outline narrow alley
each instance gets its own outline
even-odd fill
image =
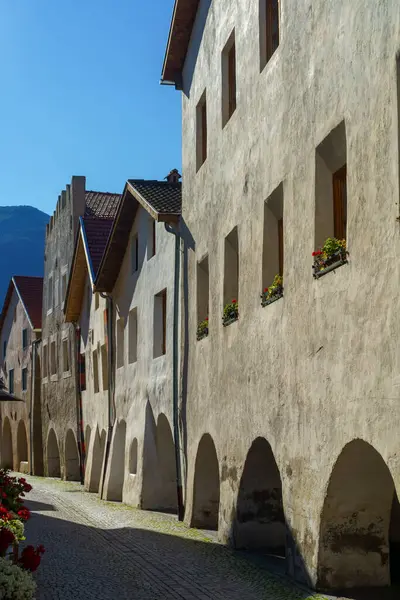
[[[26,503],[33,514],[27,526],[28,543],[45,545],[46,552],[36,575],[38,586],[37,600],[79,599],[94,600],[156,600],[161,599],[208,600],[303,600],[314,597],[275,578],[264,570],[250,563],[243,557],[216,543],[201,531],[189,529],[177,522],[174,516],[137,510],[121,504],[103,502],[97,496],[84,492],[79,484],[52,479],[29,477],[29,481],[33,486]]]

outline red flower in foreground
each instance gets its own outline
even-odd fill
[[[4,555],[10,545],[14,543],[15,539],[14,535],[10,530],[6,528],[2,528],[1,530],[0,528],[0,555]]]
[[[30,517],[31,516],[30,511],[26,508],[20,508],[22,509],[18,510],[18,516],[23,520],[27,521]]]
[[[209,320],[207,316],[205,319],[205,321],[208,321]]]
[[[268,287],[264,289],[264,293],[268,292]]]
[[[237,302],[236,298],[235,300],[234,298],[232,301],[233,304],[236,304]]]
[[[41,545],[36,548],[36,551],[32,545],[25,547],[21,554],[19,562],[23,568],[32,572],[36,571],[41,561],[41,556],[45,551],[44,547]]]
[[[320,250],[316,251],[315,250],[312,254],[313,257],[318,256],[322,254],[322,251]]]

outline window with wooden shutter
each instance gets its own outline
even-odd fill
[[[332,178],[333,188],[333,201],[334,223],[334,237],[341,240],[346,239],[347,217],[347,168],[345,164],[344,166],[334,173]]]
[[[222,126],[224,127],[233,114],[236,108],[236,60],[235,37],[235,32],[233,31],[222,53]]]

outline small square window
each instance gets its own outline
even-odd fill
[[[235,38],[235,32],[233,31],[222,53],[222,123],[223,128],[236,110],[236,61]]]
[[[23,349],[26,349],[28,346],[28,331],[25,327],[22,332],[22,343]]]
[[[22,371],[22,390],[26,392],[27,388],[28,382],[27,383],[28,377],[28,370],[27,368],[23,368]]]
[[[9,371],[9,392],[10,394],[14,394],[14,370],[12,369],[10,370]]]

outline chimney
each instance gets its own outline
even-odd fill
[[[164,178],[166,179],[168,183],[179,183],[181,176],[178,170],[176,169],[174,169],[170,171],[170,173]]]

